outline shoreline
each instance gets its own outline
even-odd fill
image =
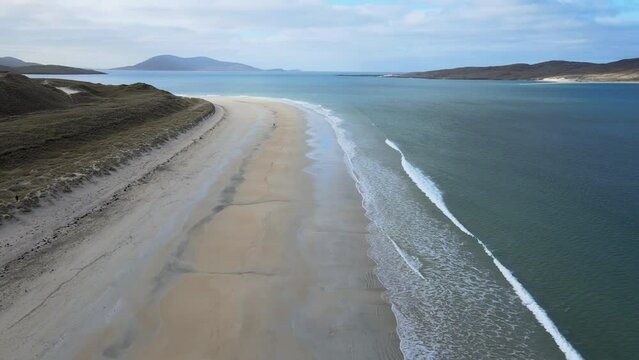
[[[568,359],[582,359],[581,355],[562,334],[543,308],[533,299],[531,295],[507,268],[503,266],[481,240],[471,233],[450,213],[442,199],[432,199],[433,195],[424,189],[423,179],[425,175],[406,160],[402,152],[396,145],[386,138],[386,145],[400,153],[403,172],[428,200],[436,206],[439,212],[464,234],[469,236],[476,241],[482,256],[487,255],[489,260],[498,274],[498,281],[503,281],[513,293],[525,309],[525,316],[534,317],[534,321],[544,333],[540,335],[546,341],[550,340],[554,346],[550,348],[549,353],[560,352]],[[405,266],[420,279],[427,282],[431,280],[423,276],[419,269],[422,265],[419,261],[407,255],[391,236],[384,232],[383,227],[378,224],[371,206],[364,201],[362,205],[370,222],[369,227],[369,241],[370,245],[369,254],[376,263],[376,269],[383,272],[391,260],[386,257],[393,257],[401,259],[401,266]],[[400,335],[402,351],[408,359],[433,354],[432,350],[424,347],[422,341],[413,334],[414,327],[402,312],[401,300],[396,303],[400,289],[386,278],[382,283],[386,286],[387,294],[393,298],[392,308],[398,323],[398,334]],[[342,119],[320,105],[287,99],[278,99],[305,108],[308,112],[320,114],[329,120],[343,150],[349,149],[353,146],[345,136],[344,129],[340,126]],[[353,153],[349,151],[345,159],[351,171],[351,176],[361,196],[366,197],[365,193],[360,189],[362,179],[354,172]],[[432,183],[425,188],[434,187],[436,192],[440,191],[436,184]],[[390,247],[392,254],[379,255]],[[381,242],[389,242],[392,246],[382,245]],[[405,167],[412,167],[412,170]],[[419,172],[418,176],[415,171]]]
[[[609,81],[604,80],[600,81],[590,80],[583,80],[575,79],[560,77],[551,77],[549,78],[543,78],[535,81],[548,83],[565,84],[639,84],[639,81],[622,81],[624,80],[616,81]]]
[[[312,123],[299,108],[272,100],[224,97],[213,99],[227,114],[217,130],[207,133],[149,177],[145,182],[96,215],[80,219],[78,226],[58,242],[74,246],[54,246],[30,267],[52,267],[51,271],[22,281],[28,293],[18,293],[16,302],[0,311],[0,329],[7,330],[0,343],[4,358],[29,358],[47,354],[55,357],[84,358],[98,354],[143,359],[170,358],[186,354],[223,358],[234,356],[278,358],[340,358],[351,356],[370,358],[402,358],[391,305],[382,298],[384,290],[375,274],[375,264],[368,256],[367,219],[361,206],[362,200],[343,160],[343,154],[328,123]]]

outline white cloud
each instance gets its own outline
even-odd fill
[[[635,56],[639,51],[636,18],[619,12],[610,4],[603,5],[600,1],[549,0],[545,1],[501,0],[407,0],[391,3],[348,5],[335,5],[323,0],[213,0],[209,1],[189,0],[88,1],[82,0],[0,0],[0,47],[6,55],[18,56],[33,61],[97,67],[111,67],[137,62],[155,54],[202,55],[242,62],[266,68],[279,67],[312,69],[409,70],[464,64],[544,60],[550,58],[600,59]],[[626,43],[624,48],[614,45],[614,41]]]

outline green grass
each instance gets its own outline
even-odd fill
[[[83,91],[70,96],[73,102],[64,108],[9,116],[0,116],[0,214],[4,217],[10,217],[16,210],[28,211],[39,203],[40,199],[60,192],[71,191],[72,187],[91,177],[105,175],[133,157],[163,143],[196,124],[214,111],[214,105],[202,100],[178,97],[145,84],[111,86],[63,80],[49,80],[45,82],[49,88],[63,86]]]

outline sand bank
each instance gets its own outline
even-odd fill
[[[629,84],[638,84],[638,81],[630,80],[626,80],[622,77],[615,78],[611,78],[604,76],[597,76],[593,75],[591,76],[583,76],[561,77],[550,77],[541,79],[540,81],[553,83],[566,84],[577,84],[581,83],[586,84],[618,84],[622,83]]]
[[[59,236],[50,247],[21,267],[31,269],[32,276],[21,278],[14,273],[6,274],[13,279],[3,285],[12,301],[4,303],[0,315],[0,359],[55,358],[97,359],[104,358],[150,359],[360,359],[401,359],[395,320],[374,273],[374,265],[367,255],[366,231],[368,222],[362,210],[360,197],[342,161],[342,155],[333,137],[330,141],[313,141],[313,137],[326,136],[327,124],[308,124],[300,110],[280,103],[246,98],[213,98],[224,110],[225,117],[214,131],[204,131],[193,144],[118,197],[117,201],[77,221],[73,229]]]

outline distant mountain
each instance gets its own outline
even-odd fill
[[[621,60],[604,64],[600,64],[584,62],[551,61],[534,64],[516,64],[500,66],[478,67],[466,67],[431,71],[407,73],[393,76],[398,77],[437,79],[495,80],[540,80],[544,79],[557,80],[592,81],[639,81],[639,58]]]
[[[5,72],[9,72],[21,74],[104,74],[98,71],[57,65],[44,65],[36,63],[22,61],[22,60],[12,57],[0,57],[0,71]]]
[[[38,65],[38,64],[30,62],[26,62],[21,60],[17,58],[6,56],[8,57],[0,57],[0,66],[9,67],[9,68],[13,67],[17,67],[34,65]]]
[[[245,64],[221,61],[205,57],[196,57],[186,58],[170,55],[159,55],[151,58],[147,60],[132,66],[121,67],[113,70],[141,70],[164,71],[259,71],[262,70]]]

